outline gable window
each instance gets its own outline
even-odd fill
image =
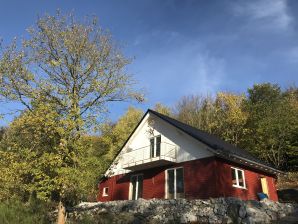
[[[161,136],[159,135],[151,138],[150,139],[150,156],[151,158],[160,156],[161,146]]]
[[[231,167],[232,181],[232,186],[240,188],[246,188],[245,181],[244,170],[242,170],[237,168]]]
[[[108,187],[104,187],[103,190],[103,196],[108,196],[108,195],[109,191],[108,193],[109,189]]]

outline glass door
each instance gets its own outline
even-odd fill
[[[137,200],[138,198],[142,198],[143,188],[143,175],[141,174],[139,175],[133,175],[131,178],[131,199],[133,200]]]
[[[175,169],[170,169],[166,170],[166,197],[167,199],[171,199],[184,198],[184,181],[183,168],[173,168]]]

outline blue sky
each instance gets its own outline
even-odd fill
[[[72,1],[68,0],[62,1],[21,1],[11,0],[1,1],[0,16],[0,37],[8,44],[13,37],[25,35],[25,29],[36,22],[37,16],[46,13],[54,14],[57,8],[66,13],[73,11],[77,17],[81,18],[88,14],[98,16],[101,26],[110,30],[114,38],[125,45],[124,50],[127,56],[136,58],[128,68],[138,82],[138,86],[145,88],[147,101],[143,105],[132,104],[145,110],[154,106],[158,101],[171,107],[182,95],[197,94],[213,94],[220,91],[244,92],[255,83],[268,82],[277,83],[284,87],[298,82],[298,2],[294,0],[272,0],[230,1],[220,0],[216,1],[184,0],[146,0]],[[116,120],[130,104],[124,103],[111,105],[111,118]],[[15,108],[19,105],[7,105],[0,110],[8,112]],[[11,115],[0,123],[4,124],[11,120]]]

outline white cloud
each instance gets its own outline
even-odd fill
[[[171,47],[161,48],[149,53],[143,58],[138,58],[138,66],[137,70],[143,81],[151,91],[151,96],[154,98],[159,97],[164,98],[174,97],[176,99],[184,95],[197,93],[202,94],[208,93],[213,94],[220,88],[225,76],[225,63],[224,59],[213,55],[198,41],[191,41],[187,42],[184,42]]]
[[[211,94],[216,92],[220,86],[225,75],[225,63],[224,59],[211,56],[207,53],[198,53],[190,62],[190,70],[189,72],[190,76],[188,82],[186,82],[188,87],[189,87],[188,91],[194,92],[207,93],[211,93]]]
[[[260,28],[267,28],[280,31],[281,30],[285,30],[289,28],[292,21],[292,17],[290,16],[288,11],[287,0],[257,0],[253,1],[242,1],[232,6],[232,10],[236,16],[244,16],[248,17],[249,22],[254,22],[251,24]]]

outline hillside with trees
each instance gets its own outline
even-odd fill
[[[259,84],[247,89],[247,92],[241,94],[229,93],[217,93],[215,97],[194,95],[183,97],[178,101],[176,106],[169,113],[179,120],[200,129],[216,135],[226,141],[239,147],[247,150],[278,168],[285,171],[292,171],[298,169],[297,151],[298,115],[298,89],[295,87],[290,87],[284,90],[276,84],[264,83]]]
[[[110,34],[99,26],[95,18],[88,18],[84,21],[77,21],[73,15],[62,15],[58,13],[54,16],[46,15],[38,19],[37,23],[29,30],[29,37],[20,41],[14,40],[9,46],[3,47],[0,56],[0,90],[1,106],[5,106],[4,102],[18,102],[20,112],[9,125],[0,129],[0,202],[0,210],[13,219],[13,215],[7,207],[10,202],[26,204],[26,208],[18,212],[27,215],[32,211],[35,202],[46,207],[61,205],[71,206],[81,201],[96,201],[98,181],[144,113],[141,109],[129,107],[125,114],[116,121],[103,121],[103,116],[108,111],[110,102],[133,101],[142,102],[144,98],[142,92],[136,89],[134,78],[125,70],[130,61],[113,40]],[[298,89],[294,86],[283,89],[277,84],[264,83],[249,87],[245,93],[220,92],[213,96],[192,95],[183,97],[174,105],[169,106],[159,103],[152,109],[213,134],[239,147],[247,150],[293,176],[297,176],[298,166]],[[94,129],[99,130],[99,134],[94,134]]]

